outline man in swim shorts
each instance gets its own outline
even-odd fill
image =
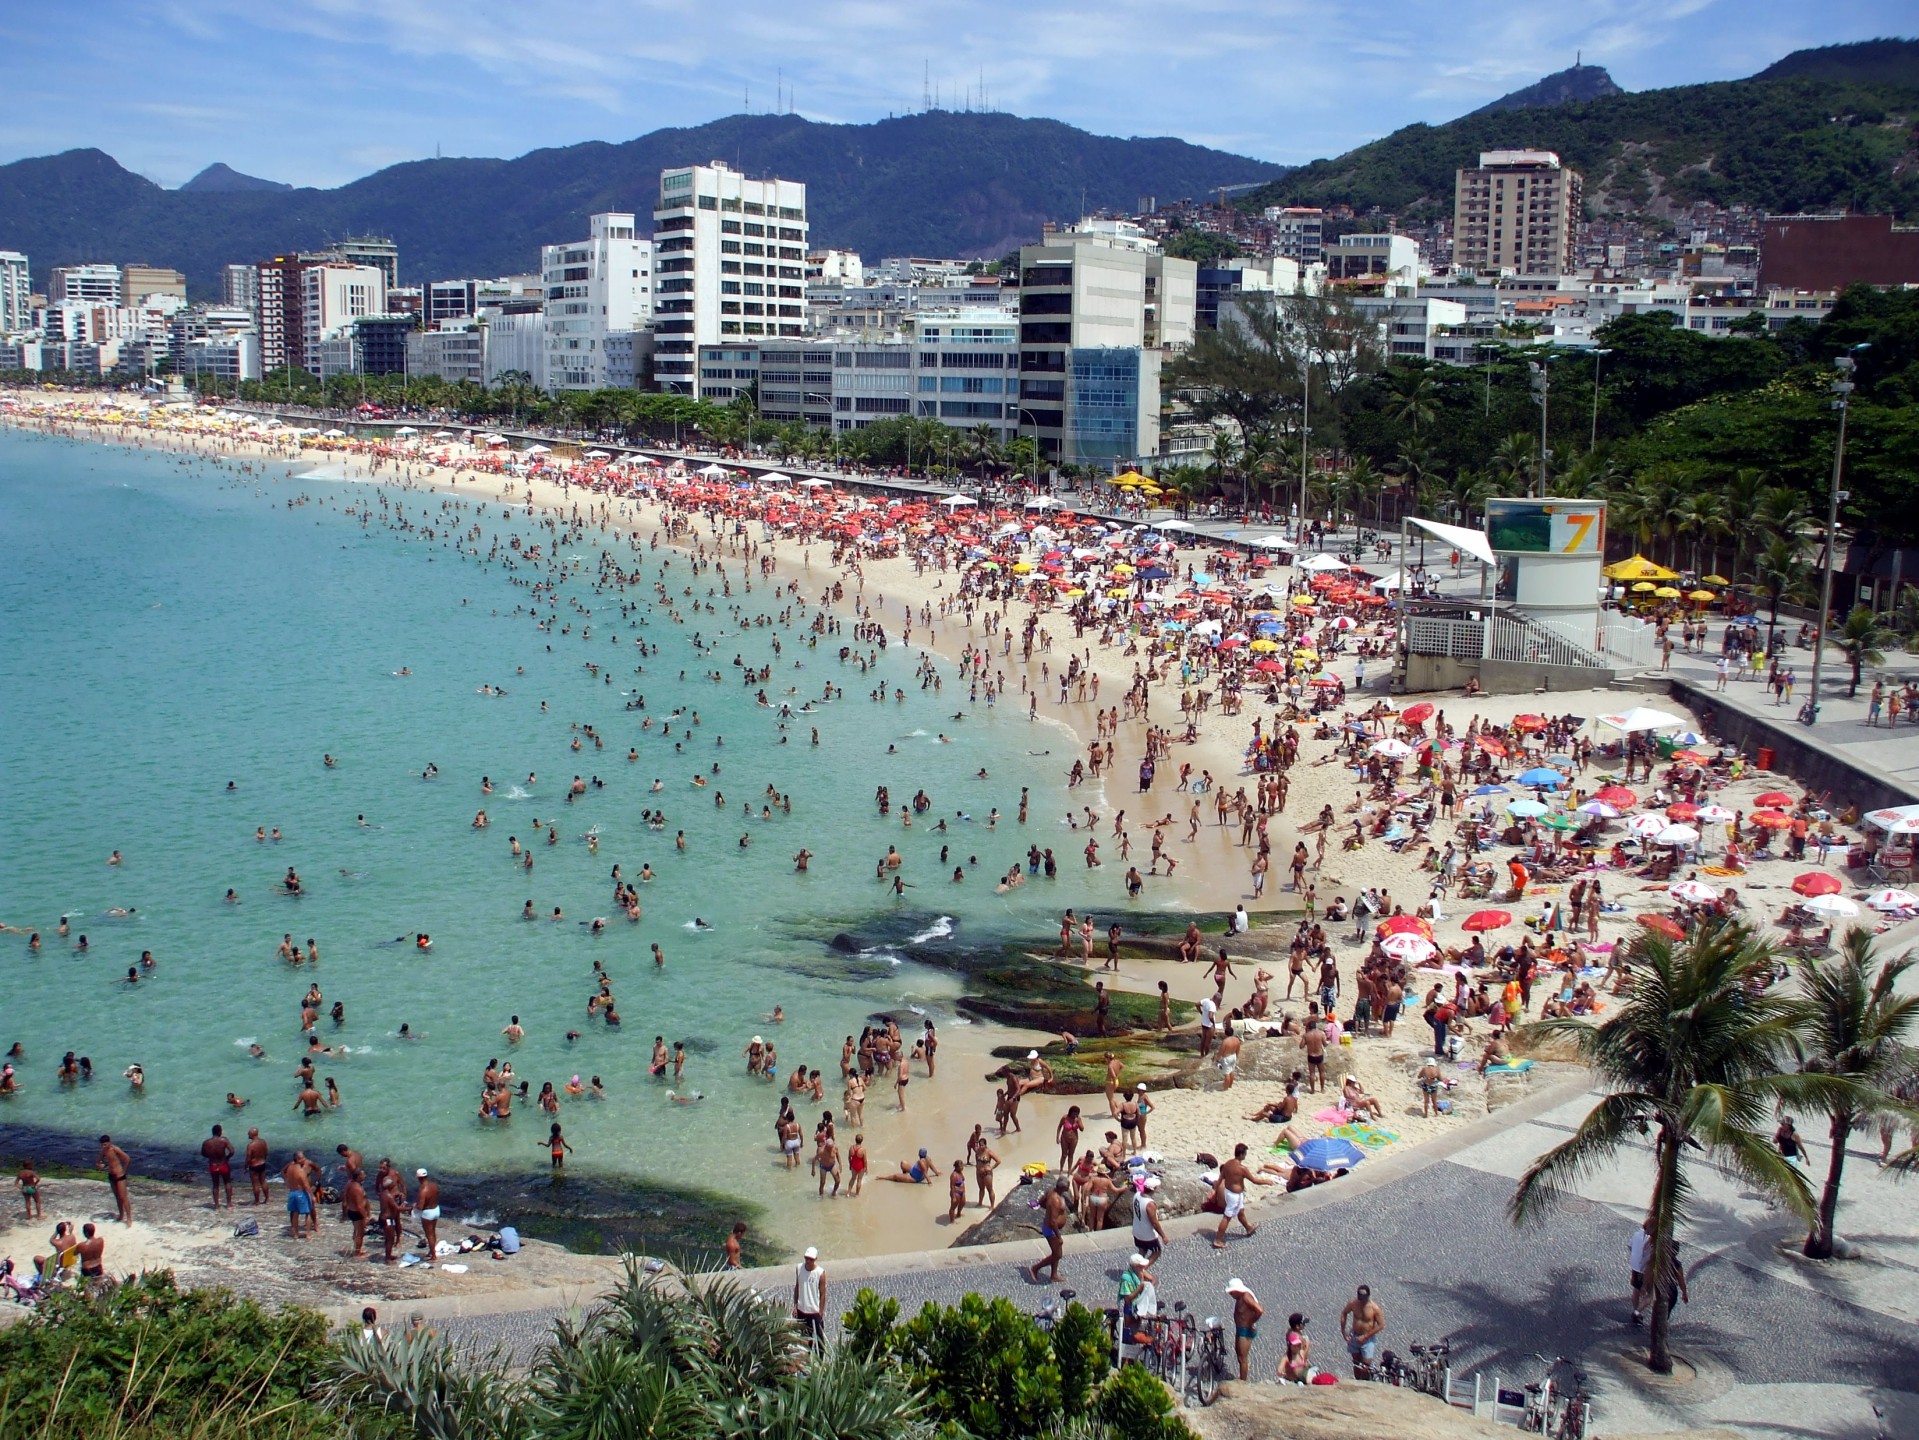
[[[1257,1326],[1264,1312],[1253,1291],[1240,1279],[1232,1278],[1228,1284],[1226,1293],[1233,1298],[1234,1310],[1234,1343],[1240,1381],[1245,1384],[1249,1379],[1249,1361],[1251,1346],[1257,1335]]]
[[[1030,1273],[1034,1283],[1050,1283],[1041,1281],[1040,1270],[1051,1268],[1050,1284],[1060,1281],[1060,1266],[1063,1256],[1063,1229],[1070,1213],[1068,1197],[1068,1180],[1062,1178],[1043,1196],[1041,1234],[1049,1246],[1048,1254],[1032,1267]]]
[[[308,1172],[303,1152],[296,1152],[295,1156],[283,1167],[282,1178],[287,1190],[286,1204],[290,1234],[295,1239],[310,1238],[314,1207]]]
[[[212,1128],[210,1137],[202,1143],[201,1152],[207,1162],[212,1191],[212,1207],[218,1209],[224,1188],[227,1208],[233,1208],[231,1177],[231,1161],[235,1151],[232,1143],[224,1137],[222,1125],[215,1124]]]
[[[416,1169],[416,1177],[419,1183],[417,1195],[413,1203],[413,1209],[421,1223],[424,1237],[427,1268],[434,1268],[437,1255],[437,1225],[441,1215],[439,1186],[424,1167]]]
[[[257,1127],[249,1128],[245,1157],[252,1193],[251,1203],[257,1205],[263,1203],[269,1198],[267,1189],[268,1145],[261,1137]]]

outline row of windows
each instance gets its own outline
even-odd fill
[[[977,369],[991,369],[1014,368],[1017,362],[1015,354],[996,351],[974,352],[941,352],[923,351],[920,355],[920,368]]]
[[[999,394],[1006,390],[1008,383],[998,378],[966,376],[943,376],[921,375],[917,388],[922,392],[978,394]]]

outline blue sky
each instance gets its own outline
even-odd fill
[[[1317,0],[823,0],[804,6],[785,0],[570,0],[564,5],[483,0],[137,0],[78,0],[66,7],[9,6],[0,26],[8,102],[0,110],[0,161],[93,145],[161,184],[177,185],[212,161],[294,184],[337,185],[390,163],[434,154],[507,156],[587,140],[620,141],[662,126],[698,124],[734,112],[788,107],[815,120],[868,121],[919,108],[926,66],[949,109],[986,98],[994,109],[1054,117],[1102,134],[1172,135],[1275,161],[1296,162],[1336,153],[1413,121],[1441,122],[1586,56],[1631,90],[1745,76],[1794,49],[1914,30],[1910,0],[1587,0],[1562,6],[1530,0],[1401,0],[1397,5],[1339,5]]]

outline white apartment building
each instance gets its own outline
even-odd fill
[[[386,313],[385,272],[377,266],[324,263],[302,267],[298,272],[301,285],[302,339],[300,366],[315,374],[322,374],[321,345],[361,317]]]
[[[481,315],[487,326],[487,340],[484,352],[486,370],[484,381],[489,387],[498,384],[507,375],[524,375],[534,388],[547,389],[547,318],[543,311],[523,310],[496,311],[487,309]]]
[[[1418,243],[1410,237],[1386,232],[1372,233],[1348,233],[1325,247],[1324,258],[1327,281],[1367,281],[1383,285],[1389,291],[1410,293],[1417,284],[1419,272]]]
[[[801,337],[805,328],[805,291],[809,228],[805,184],[781,179],[754,180],[717,161],[708,165],[680,167],[662,171],[654,231],[657,278],[655,292],[655,379],[661,390],[700,395],[699,346],[748,337]]]
[[[1323,257],[1324,211],[1318,208],[1304,207],[1266,207],[1263,217],[1273,225],[1276,254],[1304,266],[1319,263]]]
[[[221,301],[224,306],[243,308],[257,316],[260,310],[261,298],[260,268],[256,265],[241,263],[228,263],[222,269]]]
[[[50,277],[48,295],[49,304],[71,302],[118,307],[123,303],[123,287],[121,271],[118,266],[104,263],[91,263],[78,265],[54,267]]]
[[[439,328],[411,333],[406,337],[408,376],[436,376],[450,383],[469,381],[477,385],[485,385],[487,372],[487,351],[491,326],[472,317],[444,323]]]
[[[28,257],[24,253],[0,250],[0,338],[32,329],[31,283]]]
[[[635,331],[649,323],[653,312],[654,244],[635,235],[635,218],[632,213],[606,212],[591,216],[587,240],[542,247],[542,278],[545,289],[547,386],[553,389],[597,389],[624,382],[610,378],[606,357],[606,336]]]

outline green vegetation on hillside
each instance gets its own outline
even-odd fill
[[[1240,203],[1252,211],[1271,204],[1349,205],[1362,212],[1376,207],[1411,219],[1450,213],[1456,169],[1473,165],[1482,150],[1544,147],[1585,176],[1588,205],[1601,212],[1641,210],[1657,199],[1749,205],[1779,214],[1845,208],[1910,216],[1919,212],[1919,171],[1901,162],[1914,150],[1914,123],[1919,120],[1919,58],[1908,44],[1903,58],[1875,56],[1862,74],[1830,78],[1813,68],[1802,78],[1760,78],[1610,96],[1582,103],[1476,113],[1439,126],[1412,125],[1339,157],[1315,161],[1252,193]]]

